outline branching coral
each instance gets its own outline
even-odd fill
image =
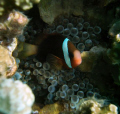
[[[31,107],[35,99],[33,94],[30,88],[25,84],[24,84],[20,81],[14,81],[11,79],[6,79],[6,77],[9,77],[14,75],[17,69],[16,61],[12,55],[12,53],[15,49],[17,45],[17,39],[16,37],[21,34],[22,34],[24,28],[29,21],[29,20],[26,16],[21,13],[17,11],[13,10],[9,15],[7,20],[5,22],[1,23],[0,24],[0,62],[0,112],[8,114],[30,114],[31,112]]]
[[[6,79],[4,80],[0,80],[0,111],[7,114],[30,114],[31,111],[31,107],[34,101],[34,99],[35,99],[33,94],[30,88],[25,84],[24,84],[20,81],[14,81],[11,79]]]

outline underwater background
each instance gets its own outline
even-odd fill
[[[53,0],[0,0],[0,114],[119,114],[120,110],[120,101],[119,97],[120,93],[120,0],[103,0],[105,1],[97,0],[59,0],[61,1]],[[56,33],[60,34],[66,38],[68,38],[81,53],[82,63],[75,68],[69,69],[61,68],[59,64],[55,64],[54,69],[51,65],[47,60],[43,62],[38,60],[36,53],[36,45],[38,45],[43,36],[42,35],[56,34]],[[45,44],[43,50],[46,54],[49,49]],[[58,54],[61,54],[59,49],[58,51],[56,47],[55,48]],[[54,40],[50,42],[55,46]],[[58,46],[60,41],[58,40]],[[44,56],[41,53],[40,56]]]

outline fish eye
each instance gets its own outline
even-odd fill
[[[72,58],[74,57],[73,53],[69,52],[69,57]]]

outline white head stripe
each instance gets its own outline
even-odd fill
[[[65,38],[64,42],[63,40],[62,48],[65,61],[69,68],[72,68],[70,59],[68,49],[68,43],[69,39],[67,38]]]

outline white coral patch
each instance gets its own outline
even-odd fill
[[[33,94],[31,90],[27,85],[22,83],[22,82],[18,80],[19,81],[12,81],[12,79],[6,79],[2,81],[1,80],[0,87],[0,110],[4,113],[8,112],[6,113],[9,114],[30,114],[31,110],[31,107],[34,101],[34,99],[35,99]]]

